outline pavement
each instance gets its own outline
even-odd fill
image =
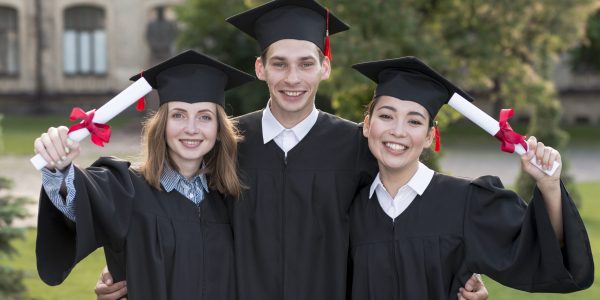
[[[512,185],[518,176],[520,167],[520,160],[516,155],[500,152],[498,145],[492,141],[490,145],[482,146],[461,147],[448,145],[443,147],[442,151],[443,155],[440,162],[443,172],[455,176],[473,178],[484,175],[492,174],[500,177],[505,185]],[[37,201],[39,196],[41,184],[41,177],[38,171],[33,168],[29,161],[30,156],[13,156],[9,155],[0,157],[0,176],[11,178],[14,182],[14,188],[9,192],[16,196],[24,196],[32,199],[32,203],[27,206],[31,216],[23,220],[15,221],[16,226],[36,226],[37,216]],[[87,141],[81,143],[81,154],[75,162],[79,165],[86,166],[90,164],[100,156],[114,155],[124,159],[133,160],[139,155],[140,143],[139,130],[133,129],[114,133],[109,144],[104,147],[98,147]],[[600,146],[569,148],[564,155],[570,161],[570,172],[578,182],[593,181],[600,181]]]

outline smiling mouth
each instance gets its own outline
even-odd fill
[[[200,145],[200,144],[202,141],[203,140],[199,140],[193,139],[195,140],[189,139],[181,139],[183,140],[180,140],[185,146],[190,147],[194,147]]]
[[[288,91],[284,90],[280,92],[286,95],[286,96],[293,97],[297,97],[305,93],[305,91]]]
[[[407,149],[408,149],[408,147],[404,145],[395,143],[387,142],[385,142],[384,145],[385,147],[395,151],[403,151]]]

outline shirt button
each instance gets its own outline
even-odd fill
[[[192,198],[193,198],[194,194],[193,196],[193,193],[189,193],[189,197]]]

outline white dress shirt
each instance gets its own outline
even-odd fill
[[[270,102],[263,111],[262,120],[262,126],[263,142],[265,144],[272,140],[284,151],[286,158],[288,152],[300,142],[308,133],[315,124],[318,117],[318,111],[314,105],[310,114],[303,120],[295,126],[289,129],[285,128],[273,115],[270,109]]]
[[[370,188],[369,198],[372,198],[375,191],[380,205],[387,215],[394,219],[398,216],[410,205],[417,195],[422,195],[425,190],[431,181],[435,172],[420,162],[419,163],[417,171],[408,182],[408,183],[400,188],[394,198],[388,193],[380,179],[379,172],[377,175]]]

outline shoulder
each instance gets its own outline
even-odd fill
[[[234,120],[238,122],[239,126],[241,127],[245,126],[249,124],[253,124],[257,122],[261,123],[263,110],[262,109],[256,111],[245,114],[234,118]]]

